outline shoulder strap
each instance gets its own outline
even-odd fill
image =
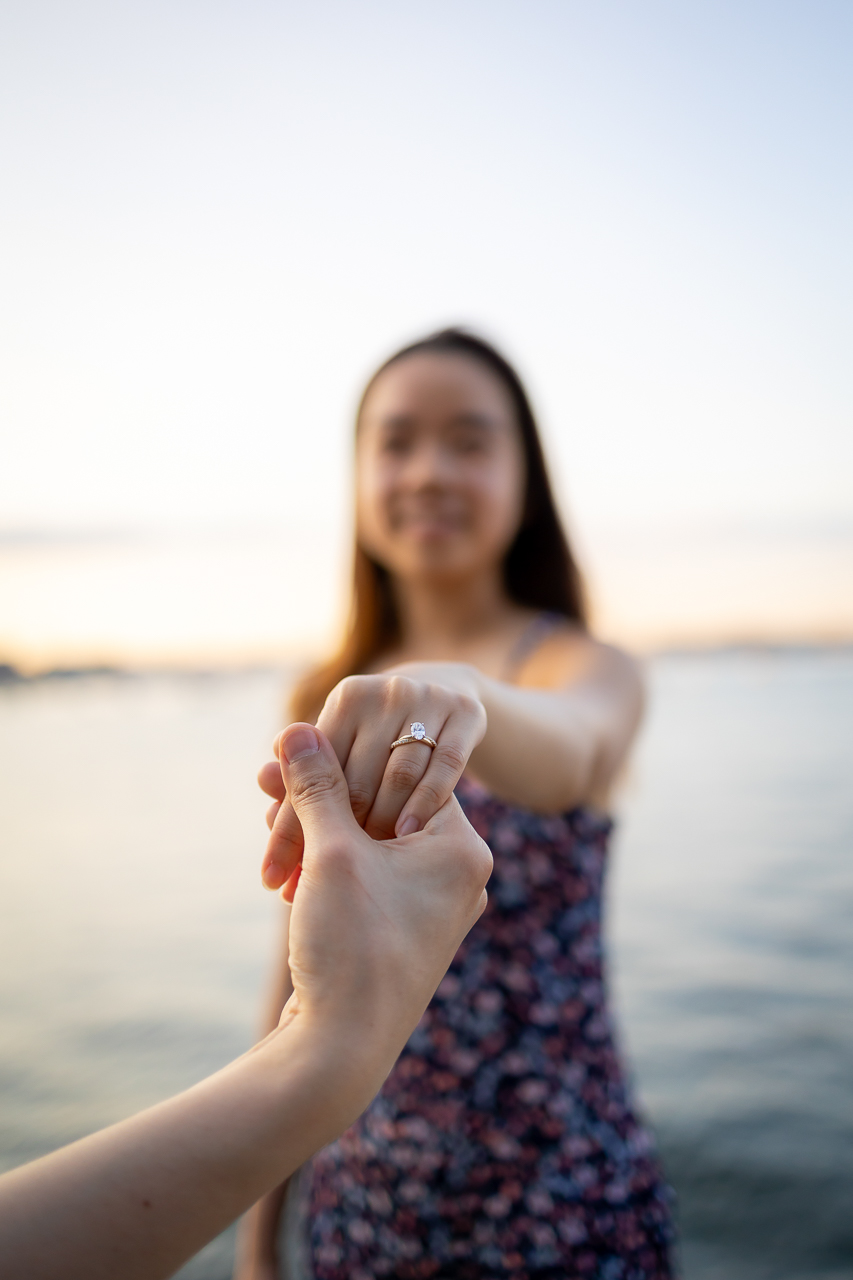
[[[506,661],[502,679],[508,683],[513,683],[522,666],[550,632],[563,621],[562,615],[551,611],[543,611],[533,618],[514,645]]]

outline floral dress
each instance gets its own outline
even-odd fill
[[[488,907],[463,944],[395,1068],[369,1109],[349,1131],[315,1158],[305,1194],[309,1264],[317,1280],[372,1280],[376,1277],[470,1280],[563,1280],[656,1280],[670,1276],[670,1193],[655,1162],[651,1138],[636,1118],[615,1047],[602,979],[601,896],[610,821],[584,808],[549,818],[498,801],[464,778],[456,793],[473,825],[488,843],[495,858]]]

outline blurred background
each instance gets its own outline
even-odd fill
[[[686,1280],[832,1280],[853,1275],[853,866],[853,166],[853,10],[842,0],[663,3],[473,0],[429,4],[228,2],[33,3],[0,14],[0,360],[0,1017],[0,1167],[9,1167],[188,1084],[249,1045],[277,905],[257,887],[264,801],[254,790],[294,671],[332,643],[346,606],[352,416],[364,379],[395,346],[449,322],[471,325],[506,349],[532,390],[568,523],[588,571],[599,631],[647,656],[651,713],[621,805],[609,924],[615,991],[628,1053],[679,1201]],[[198,1280],[225,1280],[230,1233],[185,1269]]]

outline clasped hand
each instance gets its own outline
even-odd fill
[[[386,1075],[465,936],[486,905],[485,885],[491,870],[491,855],[451,794],[418,834],[377,842],[358,826],[352,813],[344,775],[327,738],[309,725],[293,724],[280,738],[281,771],[304,834],[303,870],[290,921],[289,960],[294,992],[284,1007],[279,1030],[293,1022],[332,1034],[336,1061],[344,1044],[350,1064],[350,1092],[337,1087],[337,1106],[351,1106],[342,1128],[354,1119],[376,1088],[374,1065],[379,1060]],[[363,1095],[354,1062],[360,1055],[368,1058],[368,1091]],[[341,1116],[327,1104],[329,1132],[341,1125]]]
[[[352,811],[359,825],[376,841],[406,836],[422,830],[447,801],[486,729],[486,713],[478,695],[475,669],[458,663],[411,663],[374,675],[349,676],[331,691],[317,722],[338,757],[347,783]],[[304,841],[302,827],[286,791],[278,759],[264,766],[259,774],[259,785],[274,800],[267,814],[270,836],[262,867],[263,882],[270,889],[284,888],[284,899],[291,901],[299,877]],[[437,747],[415,742],[390,751],[391,743],[408,732],[411,722],[422,721]],[[279,758],[279,737],[273,749]]]

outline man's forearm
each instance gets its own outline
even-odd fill
[[[186,1093],[0,1178],[0,1246],[4,1280],[146,1280],[168,1276],[259,1198],[294,1172],[312,1153],[341,1132],[370,1100],[384,1077],[385,1062],[356,1046],[354,1054],[291,1023],[273,1034],[256,1049]]]
[[[329,740],[311,726],[296,724],[281,737],[281,773],[305,836],[303,866],[291,927],[291,967],[295,990],[278,1027],[242,1058],[179,1097],[0,1178],[0,1253],[4,1280],[148,1280],[170,1276],[192,1254],[356,1119],[381,1086],[465,935],[484,908],[492,857],[451,797],[416,835],[380,844],[363,832],[353,817],[347,783]]]

